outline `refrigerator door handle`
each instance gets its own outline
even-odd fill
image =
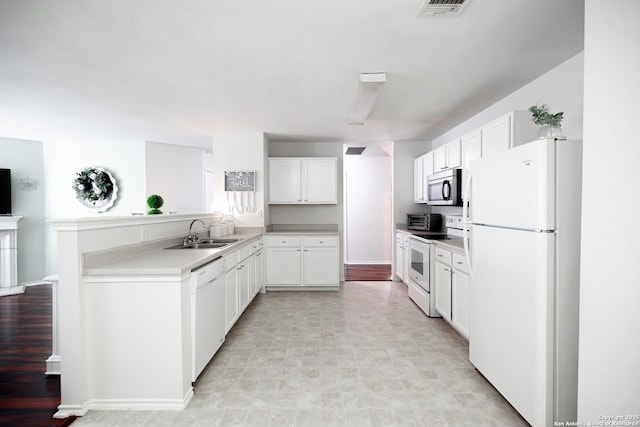
[[[442,188],[442,194],[443,200],[449,200],[451,195],[451,185],[449,180],[445,180],[443,183]],[[446,187],[447,191],[445,193],[445,189]]]
[[[473,271],[471,262],[470,253],[468,234],[468,225],[467,220],[469,212],[468,211],[470,191],[472,179],[472,174],[470,169],[467,169],[468,172],[465,187],[463,203],[463,240],[464,250],[470,277],[473,277]]]

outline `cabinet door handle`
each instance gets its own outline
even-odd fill
[[[460,265],[464,264],[462,262],[458,261],[456,261],[456,264]]]
[[[447,268],[444,268],[444,271],[450,272],[451,271]]]
[[[436,255],[439,257],[443,257],[443,255],[441,254]]]

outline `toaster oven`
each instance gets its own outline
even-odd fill
[[[407,229],[426,231],[440,231],[442,226],[442,218],[440,214],[426,213],[422,213],[418,214],[407,214]]]

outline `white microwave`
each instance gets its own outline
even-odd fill
[[[429,176],[427,179],[427,204],[432,205],[439,205],[462,206],[461,187],[461,169],[451,169]]]

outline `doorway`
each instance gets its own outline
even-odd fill
[[[392,142],[378,142],[366,144],[344,144],[344,153],[343,181],[344,189],[344,250],[345,280],[391,280],[392,241]]]

